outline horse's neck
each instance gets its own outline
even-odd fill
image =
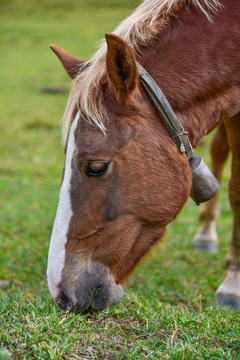
[[[209,22],[205,15],[193,8],[188,12],[183,8],[179,13],[177,18],[173,18],[164,33],[158,38],[150,49],[144,49],[139,59],[140,63],[147,69],[161,88],[186,131],[188,131],[190,139],[195,146],[201,138],[222,121],[232,116],[240,110],[239,104],[240,90],[240,42],[239,38],[240,30],[240,3],[236,0],[230,0],[226,5],[226,9],[222,10],[213,18],[214,22]],[[238,87],[232,85],[236,83],[236,78],[238,82]],[[229,28],[231,28],[231,37],[229,37]]]

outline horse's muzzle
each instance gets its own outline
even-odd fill
[[[101,264],[95,264],[89,269],[85,270],[83,274],[80,274],[79,280],[77,281],[76,286],[69,282],[67,275],[63,275],[62,281],[59,285],[61,293],[56,302],[61,309],[70,311],[83,312],[90,309],[97,310],[102,310],[119,302],[123,295],[123,290],[121,286],[116,284],[109,272],[108,268]]]

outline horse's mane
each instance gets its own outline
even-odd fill
[[[218,0],[145,0],[130,16],[121,22],[119,26],[115,29],[113,33],[118,35],[127,42],[133,50],[135,54],[139,52],[140,47],[149,45],[154,38],[163,30],[169,18],[179,6],[186,6],[193,5],[205,14],[211,22],[211,12],[216,12],[220,4]],[[98,50],[86,64],[84,70],[81,70],[75,79],[72,90],[70,94],[66,110],[64,115],[62,124],[63,140],[65,144],[71,124],[73,116],[77,107],[82,113],[85,118],[98,126],[101,130],[105,131],[105,127],[104,123],[106,119],[106,115],[103,103],[103,99],[100,85],[106,75],[106,66],[105,61],[107,49],[106,41],[103,39]]]

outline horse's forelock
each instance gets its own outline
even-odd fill
[[[134,13],[127,18],[117,27],[113,33],[118,35],[124,39],[136,54],[143,45],[147,45],[164,29],[169,17],[177,7],[185,5],[185,6],[192,5],[196,7],[204,13],[211,22],[211,12],[216,12],[220,5],[218,0],[150,0],[145,0],[135,11]],[[98,50],[87,64],[91,64],[90,66],[86,66],[77,76],[70,94],[66,110],[63,119],[62,126],[63,142],[65,145],[74,114],[79,110],[83,114],[85,119],[92,122],[105,132],[106,111],[103,102],[103,97],[101,83],[106,74],[106,66],[105,61],[107,50],[107,45],[105,40],[101,40]]]

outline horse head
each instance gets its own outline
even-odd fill
[[[105,36],[107,41],[107,52],[104,60],[105,74],[97,85],[102,98],[105,119],[104,124],[105,130],[101,129],[93,118],[89,118],[80,104],[74,112],[65,148],[66,155],[58,206],[50,244],[47,273],[50,292],[57,304],[64,309],[75,308],[80,312],[90,308],[98,310],[117,303],[124,293],[120,284],[130,273],[139,261],[164,234],[166,230],[166,225],[174,219],[186,201],[191,189],[191,173],[186,154],[180,154],[144,89],[138,79],[138,73],[134,54],[130,46],[117,35],[109,34]],[[53,47],[69,75],[79,82],[78,73],[83,78],[92,64],[84,65],[83,61],[71,56],[61,48]]]

